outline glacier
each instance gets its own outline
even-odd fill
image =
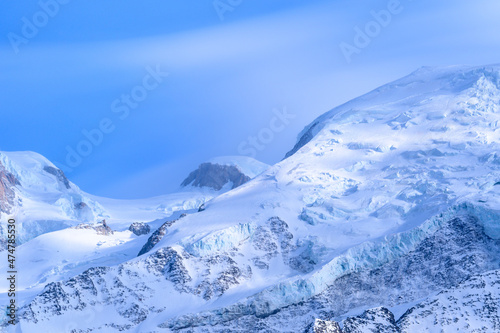
[[[368,324],[369,318],[384,318],[392,325],[390,314],[379,307],[409,309],[441,291],[456,287],[473,273],[482,274],[499,268],[500,230],[500,130],[500,65],[473,67],[422,68],[406,77],[386,85],[325,113],[306,127],[285,159],[269,168],[262,166],[247,183],[224,193],[203,192],[198,196],[179,194],[148,201],[123,203],[86,196],[102,206],[116,232],[113,239],[122,245],[111,245],[111,238],[99,238],[97,242],[121,249],[122,259],[108,262],[96,261],[84,270],[67,272],[58,278],[47,277],[48,286],[37,285],[24,300],[20,328],[28,333],[38,328],[50,330],[80,314],[83,308],[96,314],[93,322],[80,322],[75,332],[125,331],[136,332],[223,332],[248,327],[271,332],[303,331],[352,318],[352,325]],[[127,229],[132,222],[151,222],[153,229],[165,224],[167,214],[182,211],[186,216],[172,224],[149,252],[135,258],[148,237],[132,235]],[[81,197],[65,197],[58,209],[71,207]],[[234,159],[226,159],[219,163],[233,166]],[[60,182],[56,191],[65,191],[64,182]],[[48,174],[54,185],[58,175]],[[104,311],[113,314],[108,317],[97,314]],[[135,218],[141,213],[151,220]]]

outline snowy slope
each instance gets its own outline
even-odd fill
[[[18,220],[18,226],[24,227],[28,224],[32,227],[28,234],[22,230],[18,250],[17,268],[25,274],[20,275],[17,285],[17,290],[28,298],[40,292],[47,283],[62,281],[79,274],[92,267],[103,265],[112,266],[134,258],[147,241],[148,236],[139,237],[127,230],[133,222],[145,223],[154,230],[167,221],[172,221],[179,217],[182,213],[196,211],[206,202],[228,189],[218,191],[208,188],[185,188],[178,192],[153,198],[130,200],[118,200],[93,196],[83,192],[66,178],[63,172],[42,156],[31,152],[11,152],[2,154],[3,183],[5,196],[2,201],[11,205],[9,213]],[[236,158],[217,158],[218,163],[237,166],[252,175],[267,166],[254,159]],[[89,210],[87,216],[80,216],[67,202],[88,202],[99,208],[98,215]],[[77,224],[84,223],[90,227],[95,226],[103,218],[113,231],[113,235],[103,235],[91,229],[74,229]],[[0,289],[1,299],[6,297],[6,288]],[[10,201],[6,190],[11,190],[14,196]],[[7,271],[7,262],[3,262],[0,266]],[[63,209],[59,202],[66,202]],[[51,215],[53,220],[46,220]]]
[[[248,182],[208,202],[203,211],[192,213],[165,228],[163,237],[152,250],[139,257],[111,267],[93,268],[69,280],[50,284],[23,309],[20,327],[24,332],[49,331],[72,323],[83,331],[105,332],[224,331],[244,330],[296,331],[297,327],[311,328],[319,314],[325,320],[340,318],[353,311],[383,305],[375,304],[383,295],[389,307],[407,306],[444,288],[450,288],[471,274],[499,268],[498,243],[500,236],[500,109],[500,66],[437,68],[425,68],[330,111],[307,127],[289,157]],[[378,289],[392,276],[400,277],[385,289]],[[435,251],[431,254],[424,251],[430,243]],[[325,301],[331,293],[336,296],[331,303]],[[459,249],[474,251],[472,257]],[[404,295],[398,299],[399,288],[404,289]],[[91,311],[92,321],[83,320]],[[350,290],[353,294],[347,297],[341,293]]]
[[[15,217],[18,234],[17,268],[25,274],[20,275],[17,282],[17,291],[21,294],[20,303],[40,292],[47,283],[66,280],[92,267],[103,265],[112,266],[134,258],[147,240],[148,236],[137,237],[127,229],[134,222],[146,223],[154,230],[167,221],[176,219],[181,213],[195,211],[206,202],[223,192],[210,189],[190,188],[179,192],[146,199],[128,200],[117,200],[93,196],[85,193],[67,179],[62,171],[41,155],[31,152],[0,152],[0,166],[2,191],[5,195],[0,200],[4,204],[0,213],[8,217]],[[92,227],[105,218],[114,235],[103,235],[92,229],[74,229],[78,225],[83,224]],[[6,285],[0,288],[0,300],[6,299]],[[0,263],[0,269],[7,271],[7,260]],[[2,217],[2,224],[0,232],[4,232],[7,219]]]
[[[177,192],[152,198],[133,200],[118,200],[94,196],[84,192],[66,178],[63,172],[43,156],[33,152],[0,152],[0,215],[15,216],[18,223],[18,242],[23,243],[39,235],[49,232],[59,230],[85,222],[91,223],[105,219],[115,229],[124,230],[134,221],[147,222],[168,217],[179,211],[197,210],[201,205],[231,188],[227,186],[219,189],[194,187],[182,188]],[[266,169],[267,165],[249,158],[235,158],[217,158],[218,164],[235,166],[251,178]],[[5,226],[3,223],[0,227],[0,234],[4,234]]]
[[[3,169],[14,177],[15,181],[8,186],[10,191],[16,194],[10,211],[5,215],[16,216],[18,233],[17,238],[18,242],[23,243],[41,234],[48,232],[65,228],[78,223],[91,221],[104,218],[106,214],[103,208],[99,203],[92,199],[67,179],[62,171],[57,168],[49,161],[41,155],[31,152],[0,152],[0,165]],[[3,218],[0,227],[0,233],[4,233],[5,227]]]

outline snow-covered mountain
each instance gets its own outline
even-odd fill
[[[0,152],[0,215],[2,219],[0,226],[0,233],[3,239],[6,234],[6,216],[10,215],[15,216],[18,222],[17,229],[17,241],[23,243],[43,233],[63,229],[76,224],[104,218],[107,214],[101,205],[68,180],[62,171],[41,155],[31,152]]]
[[[134,221],[146,222],[168,217],[176,212],[197,209],[206,202],[216,196],[240,185],[266,170],[268,166],[251,158],[239,157],[220,157],[203,164],[189,175],[195,175],[197,182],[191,186],[186,186],[176,193],[140,200],[116,200],[93,196],[84,192],[66,178],[64,173],[42,155],[32,152],[0,152],[0,217],[15,216],[18,222],[17,242],[21,244],[45,233],[64,229],[82,223],[93,223],[106,219],[113,228],[125,229]],[[0,226],[0,235],[4,240],[6,233],[6,219],[2,218]],[[203,170],[201,166],[210,166]],[[207,173],[199,172],[208,169]]]
[[[18,244],[16,265],[23,273],[18,277],[17,286],[22,299],[33,296],[40,292],[47,283],[62,281],[81,273],[90,268],[101,265],[116,265],[135,257],[148,242],[151,231],[176,220],[182,213],[198,211],[206,202],[231,188],[227,186],[218,190],[209,188],[189,187],[175,193],[152,198],[137,200],[116,200],[93,196],[85,193],[67,179],[63,172],[41,155],[30,152],[2,152],[0,168],[0,204],[2,219],[0,230],[2,234],[2,250],[5,245],[7,217],[15,217],[17,222]],[[239,164],[233,164],[247,171],[250,176],[256,176],[253,172],[264,165],[256,160],[238,159]],[[6,299],[4,285],[1,290],[0,300]],[[229,163],[236,159],[218,158],[222,162]],[[7,271],[7,262],[1,262],[0,267]]]
[[[152,234],[137,236],[125,231],[137,243],[127,242],[120,260],[95,262],[93,267],[65,279],[51,279],[47,274],[45,289],[23,297],[18,328],[23,332],[414,332],[500,332],[499,294],[500,233],[500,66],[423,68],[402,79],[386,85],[326,113],[305,128],[287,158],[240,186],[205,203],[203,209],[188,211],[185,216],[158,221]],[[209,172],[199,167],[185,185],[206,187]],[[113,258],[115,233],[104,236],[109,257]],[[223,184],[235,185],[231,172],[224,172],[230,181]],[[72,261],[73,254],[68,254],[66,260]],[[64,239],[72,236],[59,234]]]

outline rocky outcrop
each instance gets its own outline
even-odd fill
[[[386,308],[382,307],[366,310],[364,313],[359,316],[346,319],[343,323],[342,333],[399,333],[400,331],[395,321],[393,313]]]
[[[182,332],[227,332],[240,330],[243,326],[267,332],[333,332],[337,333],[372,332],[394,333],[403,332],[415,332],[404,328],[432,322],[454,323],[453,311],[460,313],[473,297],[478,299],[472,302],[475,308],[466,313],[478,313],[486,318],[488,330],[477,330],[483,332],[495,331],[498,296],[498,277],[492,275],[487,279],[470,277],[473,272],[485,272],[499,267],[500,241],[486,235],[483,226],[476,217],[465,215],[452,218],[422,240],[408,253],[374,269],[357,270],[337,278],[325,291],[302,302],[290,305],[262,315],[256,315],[255,304],[247,303],[238,307],[238,316],[232,317],[233,308],[222,309],[217,313],[186,316],[165,322],[159,328]],[[25,321],[49,320],[50,316],[71,315],[72,311],[82,308],[100,306],[117,309],[131,329],[155,310],[155,290],[162,288],[174,288],[177,292],[195,295],[207,301],[218,298],[233,286],[240,284],[252,277],[252,268],[238,263],[237,249],[200,255],[196,250],[191,253],[179,246],[162,248],[135,261],[126,263],[111,269],[91,270],[63,283],[49,285],[22,313]],[[298,250],[297,244],[292,243],[293,236],[286,222],[274,216],[253,233],[248,245],[259,251],[270,254],[270,258],[284,258]],[[367,310],[362,315],[348,318],[344,321],[342,331],[334,320],[366,304],[378,304],[390,307],[410,303],[427,297],[442,290],[455,290],[453,294],[440,293],[438,301],[431,299],[422,303],[396,322],[393,314],[384,307]],[[460,292],[466,290],[466,298],[460,299]],[[98,332],[100,328],[95,328],[89,332]],[[449,311],[440,310],[444,307],[450,307]],[[468,278],[470,283],[460,284]],[[260,260],[269,260],[263,255]],[[459,319],[466,323],[470,319]],[[167,232],[167,224],[162,231]]]
[[[90,207],[84,202],[79,202],[75,204],[74,205],[74,216],[82,221],[93,221],[95,217],[94,213]]]
[[[473,276],[450,288],[446,289],[435,295],[412,307],[403,314],[400,319],[396,321],[392,312],[383,307],[376,308],[365,311],[362,315],[345,319],[342,323],[343,328],[333,332],[344,333],[401,333],[424,332],[477,332],[481,333],[500,332],[500,270],[494,270]],[[315,332],[331,332],[324,329],[339,324],[334,321],[325,321],[317,319],[314,326]]]
[[[16,193],[15,195],[14,187],[21,184],[20,183],[13,174],[7,171],[0,162],[0,215],[3,213],[10,214],[11,210],[15,203]]]
[[[181,293],[188,293],[207,300],[220,296],[233,285],[238,284],[251,277],[251,270],[248,266],[242,270],[228,254],[221,254],[200,258],[195,257],[184,251],[169,247],[165,247],[134,262],[128,262],[115,267],[97,267],[89,269],[81,274],[64,282],[49,283],[43,291],[18,312],[23,324],[35,326],[59,316],[71,316],[75,313],[81,313],[85,311],[108,311],[112,309],[121,316],[119,327],[114,327],[119,331],[124,331],[132,328],[146,319],[149,314],[163,311],[157,300],[159,290],[175,290]],[[88,322],[85,331],[90,332],[101,332],[106,331],[106,327],[112,327],[116,318],[111,316],[108,323],[98,323]],[[193,278],[189,273],[188,268],[198,267],[203,269],[200,275]]]
[[[178,219],[166,222],[161,226],[150,236],[148,240],[144,245],[139,252],[137,256],[140,256],[148,252],[166,235],[167,231],[167,229],[175,223],[180,219],[186,216],[186,214],[182,214]]]
[[[132,232],[136,235],[138,236],[145,235],[150,233],[151,228],[148,224],[141,222],[135,222],[131,224],[128,230]]]
[[[106,220],[102,220],[102,221],[95,224],[80,224],[72,228],[76,229],[80,229],[95,230],[97,234],[102,235],[106,235],[106,236],[114,234],[114,231],[107,225]]]
[[[312,333],[342,333],[342,331],[338,323],[334,321],[327,321],[319,319],[316,319],[314,323],[314,324],[309,332]]]
[[[198,169],[190,173],[188,177],[182,182],[181,186],[186,186],[190,185],[196,187],[207,187],[218,191],[222,189],[227,183],[231,182],[233,189],[249,181],[251,178],[240,171],[236,166],[228,165],[223,165],[208,163],[203,163],[198,168]]]
[[[364,311],[361,315],[345,319],[342,323],[342,329],[338,322],[316,319],[315,321],[313,333],[394,333],[401,333],[400,329],[397,324],[393,313],[386,308],[382,307],[376,308]]]
[[[288,152],[286,154],[284,158],[285,159],[293,155],[294,154],[301,148],[311,141],[315,135],[315,133],[319,132],[320,128],[318,128],[323,126],[318,122],[314,122],[316,123],[311,124],[306,131],[302,134],[297,142],[292,149]]]
[[[59,169],[51,166],[45,166],[43,170],[48,173],[53,175],[56,176],[57,180],[62,183],[65,187],[66,189],[70,189],[71,187],[69,181],[62,170]]]
[[[341,276],[333,281],[325,291],[304,301],[270,312],[265,315],[256,313],[254,305],[239,304],[240,315],[228,318],[227,313],[235,311],[236,306],[215,311],[211,314],[203,313],[192,318],[185,316],[177,321],[170,321],[167,327],[175,328],[177,323],[181,322],[205,328],[204,322],[210,322],[215,333],[220,329],[232,330],[241,327],[262,327],[265,332],[297,332],[309,330],[315,319],[330,320],[342,316],[352,310],[370,304],[390,307],[410,303],[456,285],[473,274],[499,268],[500,240],[493,239],[487,235],[481,222],[475,216],[461,215],[444,222],[441,227],[418,243],[413,250],[374,269],[359,269]],[[377,318],[380,324],[387,332],[391,332],[393,319],[385,310],[369,311],[363,316],[351,321],[352,325],[359,325],[370,322],[370,318]],[[274,245],[262,242],[263,248],[272,253],[279,249],[279,245],[275,240]],[[282,223],[275,222],[273,230],[287,230]],[[284,329],[289,322],[295,322],[294,328]],[[189,328],[185,327],[178,332],[188,332]],[[273,239],[271,231],[265,238]],[[351,326],[353,332],[355,327]]]
[[[286,264],[294,264],[294,260],[289,258],[289,253],[296,248],[292,243],[293,235],[289,230],[289,225],[278,217],[273,217],[267,220],[266,226],[259,226],[256,230],[252,237],[252,245],[255,250],[262,251],[263,255],[252,258],[254,265],[261,269],[268,269],[270,260],[280,254],[285,265]]]
[[[480,332],[484,333],[491,332],[500,332],[500,270],[495,270],[473,276],[457,285],[438,294],[411,308],[397,321],[402,333],[417,332]]]

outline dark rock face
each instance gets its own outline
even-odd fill
[[[75,216],[84,221],[93,221],[94,219],[94,214],[91,208],[84,202],[79,202],[74,205]]]
[[[16,177],[5,169],[3,165],[0,162],[0,216],[2,212],[3,213],[9,214],[11,213],[11,209],[14,205],[16,195],[13,189],[16,185],[20,185],[20,184]]]
[[[164,237],[167,232],[167,229],[180,219],[186,216],[186,214],[182,214],[177,220],[169,221],[166,222],[161,226],[151,235],[146,243],[142,248],[138,254],[138,256],[140,256],[148,252]]]
[[[223,165],[208,163],[203,163],[198,168],[198,169],[190,173],[188,177],[182,182],[181,186],[186,186],[191,185],[197,187],[208,187],[217,191],[221,190],[224,185],[229,182],[233,183],[232,189],[233,189],[249,181],[250,177],[242,173],[237,167],[233,166]]]
[[[96,224],[80,224],[72,228],[77,229],[88,229],[95,230],[97,234],[102,235],[110,235],[114,234],[114,231],[107,225],[105,220],[102,220],[102,221]]]
[[[131,224],[128,230],[132,232],[136,235],[139,236],[147,234],[150,232],[151,228],[148,224],[141,222],[135,222]]]
[[[32,302],[18,311],[18,315],[21,320],[37,324],[55,316],[63,315],[68,312],[74,311],[81,313],[92,307],[92,311],[103,311],[105,305],[112,305],[120,315],[128,320],[130,324],[122,325],[115,327],[118,331],[123,331],[145,320],[150,310],[141,304],[143,294],[152,292],[145,283],[139,281],[131,288],[125,286],[124,282],[129,276],[130,272],[122,267],[118,272],[108,267],[91,268],[79,275],[65,282],[50,283],[45,288],[43,292],[34,298]],[[116,324],[111,323],[100,327],[94,327],[74,332],[93,332],[114,331],[105,328]],[[111,272],[116,273],[112,279],[106,279]],[[132,302],[125,302],[126,298]]]
[[[223,254],[219,254],[207,257],[198,258],[193,256],[186,252],[180,253],[169,247],[162,248],[145,258],[148,267],[163,275],[167,280],[173,283],[177,291],[197,295],[207,300],[220,296],[233,285],[239,284],[241,279],[248,278],[251,274],[251,270],[241,270],[233,259],[229,255]],[[205,267],[200,280],[193,284],[190,276],[186,267],[187,262],[195,263],[198,266]]]
[[[183,292],[187,292],[186,284],[192,280],[184,264],[184,257],[172,248],[168,247],[169,248],[162,248],[152,254],[145,259],[146,265],[149,271],[154,271],[158,274],[162,274],[165,278],[173,283],[178,291]],[[186,258],[190,256],[185,253]]]
[[[20,319],[38,323],[41,309],[43,309],[43,313],[49,313],[53,315],[60,315],[66,311],[75,310],[82,310],[88,306],[87,299],[94,297],[98,294],[101,289],[106,288],[106,283],[102,278],[109,269],[105,267],[97,267],[89,269],[76,277],[71,279],[66,282],[56,282],[50,283],[46,286],[41,294],[37,296],[29,305],[19,312]]]
[[[327,321],[319,319],[316,319],[314,325],[310,331],[312,333],[342,333],[342,331],[338,323],[334,321]]]
[[[75,209],[78,210],[82,210],[86,208],[87,207],[89,206],[84,202],[78,202],[80,203],[76,203],[74,206]]]
[[[254,263],[258,268],[265,269],[269,269],[269,261],[273,258],[281,254],[284,263],[289,265],[290,261],[289,256],[290,251],[296,249],[292,243],[293,235],[289,230],[288,224],[278,217],[272,217],[267,222],[267,226],[259,226],[252,237],[252,245],[254,249],[262,251],[263,255],[252,259]]]
[[[249,266],[246,272],[241,270],[233,259],[227,255],[224,254],[220,255],[215,255],[202,259],[205,263],[207,268],[203,275],[203,281],[195,287],[193,293],[202,296],[205,300],[209,300],[215,297],[219,297],[232,286],[239,284],[240,280],[251,276],[251,270]],[[216,268],[217,270],[215,278],[211,278],[212,273]]]
[[[341,333],[399,333],[400,331],[397,325],[392,312],[382,306],[378,308],[372,309],[366,311],[360,316],[348,318],[343,322],[344,326]]]
[[[70,184],[67,178],[62,170],[55,168],[51,166],[45,166],[43,170],[48,173],[53,175],[68,189],[70,189]]]
[[[304,146],[313,139],[314,135],[313,134],[313,130],[319,125],[318,121],[317,123],[312,124],[309,128],[302,136],[295,145],[289,152],[287,152],[284,158],[285,159],[291,156],[297,152],[298,150]]]

